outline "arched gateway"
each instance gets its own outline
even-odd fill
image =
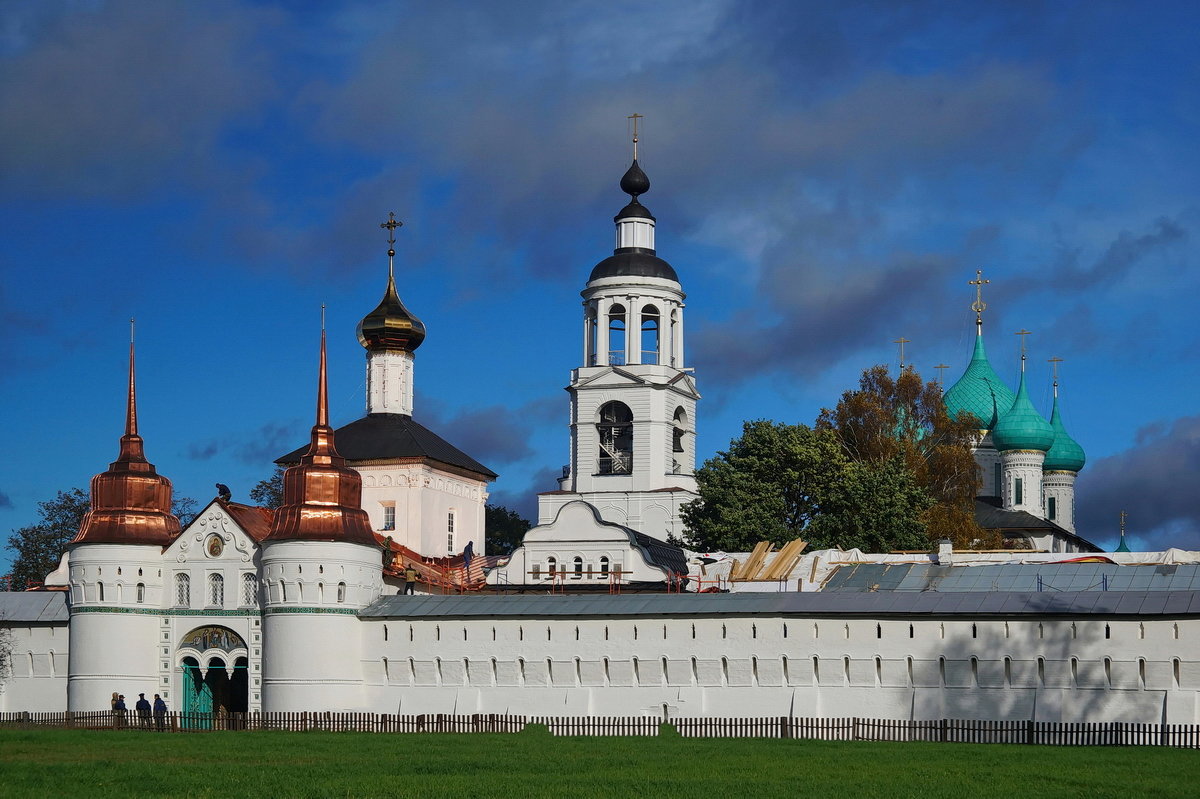
[[[181,682],[179,694],[182,698],[181,711],[191,714],[216,714],[245,713],[248,708],[248,651],[244,640],[234,631],[222,626],[204,626],[192,630],[183,637],[177,650],[177,660]]]

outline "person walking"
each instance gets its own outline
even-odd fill
[[[139,699],[135,704],[135,708],[139,721],[139,728],[149,730],[151,725],[151,716],[152,710],[150,702],[146,699],[144,693],[139,693]]]
[[[154,694],[153,712],[156,730],[159,732],[165,732],[165,723],[167,711],[167,705],[158,693]]]
[[[405,585],[404,594],[415,594],[415,587],[418,577],[418,573],[410,562],[406,567],[404,573]]]

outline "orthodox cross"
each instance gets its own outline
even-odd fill
[[[395,218],[394,212],[389,212],[389,219],[385,222],[381,223],[380,227],[388,230],[389,234],[388,242],[391,247],[395,242],[394,233],[396,229],[404,224]]]
[[[637,160],[637,145],[639,140],[638,131],[638,121],[645,116],[635,113],[626,117],[632,121],[633,160]]]
[[[982,321],[981,316],[982,312],[987,309],[987,305],[982,299],[982,286],[990,283],[990,279],[982,279],[982,270],[977,270],[977,278],[968,283],[976,287],[976,299],[970,306],[977,316],[977,325],[981,325]]]
[[[1031,334],[1032,331],[1030,331],[1023,329],[1014,333],[1016,335],[1021,336],[1020,352],[1023,361],[1026,354],[1026,341],[1025,337]]]
[[[1054,356],[1047,361],[1052,364],[1053,385],[1054,391],[1054,396],[1057,397],[1058,380],[1057,376],[1058,364],[1064,361],[1062,359]]]
[[[899,345],[899,365],[902,370],[904,367],[904,345],[907,343],[911,343],[911,340],[907,339],[903,337],[903,336],[891,342]]]
[[[938,372],[938,384],[943,386],[943,375],[945,370],[950,366],[943,363],[937,365],[934,367]]]

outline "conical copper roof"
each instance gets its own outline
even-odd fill
[[[130,343],[129,375],[125,434],[121,438],[118,459],[109,466],[108,470],[93,477],[90,490],[91,508],[85,515],[78,532],[70,544],[95,543],[169,545],[180,532],[180,521],[171,513],[172,485],[168,479],[157,474],[155,468],[144,456],[143,440],[137,432],[134,344]]]
[[[367,514],[361,507],[362,483],[358,472],[345,466],[345,461],[336,450],[333,430],[328,420],[325,334],[322,330],[321,340],[316,422],[312,429],[310,446],[298,464],[286,469],[283,480],[283,503],[275,512],[270,532],[266,540],[341,541],[375,547],[377,543],[371,530]]]

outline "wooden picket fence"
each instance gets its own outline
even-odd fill
[[[518,733],[530,725],[543,725],[555,736],[657,736],[663,723],[673,727],[684,738],[788,738],[809,740],[986,743],[1073,746],[1161,746],[1200,749],[1200,724],[1169,724],[1118,722],[1085,723],[951,719],[913,720],[859,718],[759,717],[736,718],[684,717],[665,720],[657,716],[604,717],[588,716],[571,717],[486,714],[459,715],[445,714],[403,715],[350,712],[167,713],[160,727],[167,732],[254,731],[264,730],[399,733]],[[111,711],[69,712],[0,712],[0,729],[70,728],[74,729],[157,730],[158,720],[139,718],[135,712],[116,713]]]

